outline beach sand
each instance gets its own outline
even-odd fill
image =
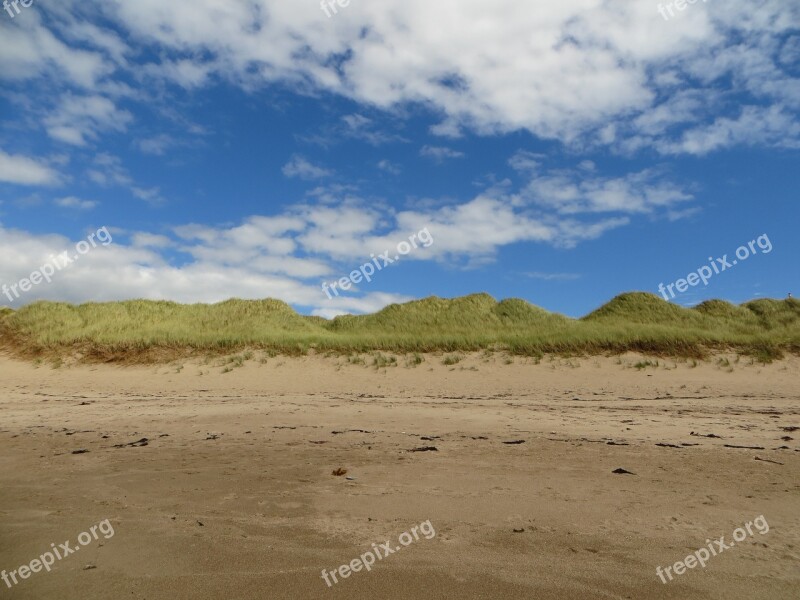
[[[0,570],[13,571],[49,550],[108,518],[114,531],[8,589],[0,580],[0,598],[43,600],[332,598],[641,599],[797,599],[800,595],[800,359],[794,357],[765,366],[734,356],[698,363],[658,359],[658,367],[634,368],[640,356],[532,359],[475,354],[450,367],[431,354],[420,365],[379,369],[334,357],[270,357],[262,364],[258,354],[240,368],[214,360],[155,366],[64,365],[57,369],[0,357]],[[724,535],[730,545],[734,530],[762,515],[769,525],[695,568],[663,584],[655,568],[670,566]],[[429,520],[436,536],[420,539],[329,587],[321,577],[387,541],[396,548],[400,534]]]

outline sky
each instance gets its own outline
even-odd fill
[[[716,297],[736,302],[800,293],[800,205],[800,0],[711,0],[692,3],[600,0],[547,1],[487,0],[170,0],[26,0],[0,9],[0,285],[0,303],[16,308],[41,299],[76,303],[140,298],[211,303],[233,298],[279,298],[302,313],[324,316],[373,312],[395,302],[487,292],[498,299],[516,297],[575,318],[626,291],[649,291],[685,307]]]

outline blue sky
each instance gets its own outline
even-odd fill
[[[583,315],[619,293],[667,285],[765,235],[769,246],[671,299],[686,306],[714,297],[736,302],[800,292],[797,191],[800,187],[800,3],[775,0],[693,3],[666,20],[655,1],[564,0],[542,5],[512,1],[353,0],[328,16],[317,1],[36,1],[0,10],[0,282],[11,287],[103,226],[114,236],[51,278],[1,302],[16,307],[40,299],[76,302],[142,298],[214,303],[231,297],[284,299],[303,313],[327,316],[375,311],[390,303],[433,295],[448,297],[486,291],[497,298],[516,297],[571,316]],[[330,299],[320,285],[338,280],[424,228],[434,241]]]

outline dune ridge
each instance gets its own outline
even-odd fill
[[[326,352],[434,352],[473,351],[490,348],[528,356],[556,353],[602,354],[634,351],[673,356],[702,357],[713,351],[730,350],[757,357],[765,362],[800,351],[800,300],[759,299],[738,305],[712,299],[692,308],[680,307],[646,292],[623,293],[579,320],[543,309],[521,299],[497,300],[485,293],[449,299],[434,297],[388,306],[375,314],[340,316],[330,320],[300,314],[280,300],[228,300],[220,303],[183,305],[174,302],[141,300],[76,305],[43,301],[16,310],[0,309],[0,349],[21,357],[73,353],[83,360],[111,362],[155,362],[198,353],[226,353],[248,348],[266,349],[281,354],[304,354],[311,350]]]

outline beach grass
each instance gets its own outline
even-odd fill
[[[316,351],[348,354],[353,352],[448,353],[496,349],[519,355],[620,353],[633,351],[658,355],[701,358],[716,350],[732,350],[767,361],[800,351],[800,301],[761,299],[737,305],[714,299],[689,309],[670,303],[651,293],[634,292],[621,295],[579,320],[545,310],[518,298],[497,301],[486,293],[451,299],[433,297],[402,304],[393,304],[376,313],[358,316],[346,315],[329,320],[299,314],[286,303],[276,300],[230,300],[216,304],[184,305],[172,302],[139,300],[75,305],[40,301],[16,310],[0,309],[0,348],[19,356],[36,356],[71,353],[85,360],[130,362],[172,360],[179,356],[207,353],[231,353],[251,348],[292,355]]]

